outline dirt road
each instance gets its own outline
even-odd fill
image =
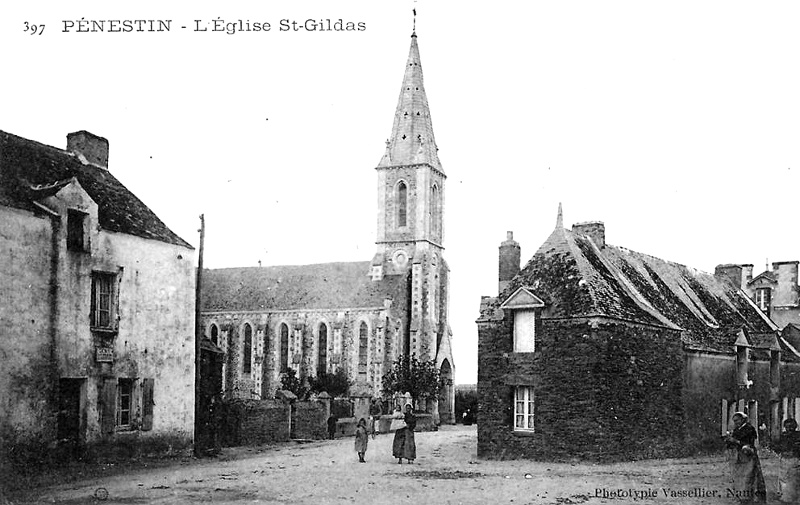
[[[475,427],[445,427],[439,432],[417,433],[418,458],[413,465],[399,464],[391,456],[391,436],[383,435],[369,442],[366,464],[358,464],[352,438],[254,449],[240,448],[226,451],[221,458],[195,461],[126,475],[67,484],[32,492],[21,503],[94,504],[176,504],[212,502],[216,504],[275,503],[320,505],[329,504],[530,504],[626,503],[717,504],[736,503],[728,493],[727,467],[723,457],[652,461],[606,465],[477,460]],[[778,462],[776,458],[765,457],[763,463],[769,486],[774,488]]]

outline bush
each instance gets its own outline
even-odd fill
[[[323,373],[316,377],[310,376],[308,380],[311,393],[317,393],[326,392],[333,397],[341,397],[348,396],[351,383],[343,369],[341,368],[334,373]]]

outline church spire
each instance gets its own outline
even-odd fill
[[[387,142],[385,154],[379,163],[379,167],[419,164],[428,164],[438,171],[443,172],[437,153],[438,149],[434,137],[431,117],[423,82],[423,76],[416,33],[411,35],[411,44],[400,94],[395,114],[391,135]]]

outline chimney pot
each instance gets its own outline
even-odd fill
[[[89,163],[100,167],[106,169],[108,168],[108,161],[109,143],[107,139],[93,134],[84,130],[67,134],[67,150],[77,155],[81,156]]]

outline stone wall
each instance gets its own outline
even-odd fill
[[[292,438],[303,439],[313,439],[318,440],[327,438],[327,421],[329,412],[326,402],[310,400],[312,401],[299,401],[292,404]]]
[[[56,440],[59,407],[61,378],[72,383],[71,390],[76,396],[75,435],[78,444],[112,443],[116,439],[144,441],[150,436],[191,442],[194,418],[194,276],[193,251],[189,248],[98,229],[96,206],[78,184],[70,184],[47,202],[55,215],[37,215],[0,206],[0,282],[4,287],[0,319],[5,328],[14,328],[15,336],[0,346],[0,353],[10,368],[0,378],[0,444],[20,450],[27,445],[45,447]],[[112,301],[114,328],[101,331],[90,328],[93,271],[114,274]],[[87,246],[80,250],[66,249],[66,208],[78,208],[88,213]],[[128,379],[132,384],[130,423],[124,427],[114,425],[117,380]],[[98,348],[108,352],[98,359]]]
[[[223,402],[219,410],[219,432],[222,446],[229,446],[256,445],[286,441],[290,440],[291,418],[291,408],[289,403],[277,400],[235,400]]]
[[[686,415],[687,444],[700,451],[711,451],[721,449],[719,439],[723,429],[724,418],[722,412],[723,400],[729,405],[744,405],[746,409],[758,408],[748,412],[752,423],[759,425],[763,424],[768,428],[760,434],[762,445],[768,444],[779,435],[784,417],[796,417],[797,412],[793,407],[793,401],[800,397],[800,363],[781,361],[779,384],[773,385],[770,380],[770,362],[768,352],[761,350],[751,351],[748,366],[748,379],[752,383],[739,387],[736,378],[736,358],[733,354],[686,353],[686,388],[684,392],[684,407]]]
[[[51,223],[48,217],[36,217],[28,212],[0,206],[0,281],[2,285],[2,302],[0,306],[0,324],[7,329],[13,329],[13,336],[9,333],[0,348],[4,370],[0,377],[0,453],[9,453],[11,444],[54,438],[55,425],[48,408],[55,394],[57,369],[52,356],[51,283]]]
[[[679,332],[597,319],[551,320],[538,319],[536,329],[536,353],[512,353],[512,318],[508,316],[494,321],[479,323],[478,418],[478,456],[486,458],[512,458],[555,459],[575,457],[602,460],[613,460],[677,454],[684,450],[683,407],[681,396],[684,363]],[[535,431],[513,431],[515,386],[533,386],[535,398]]]

